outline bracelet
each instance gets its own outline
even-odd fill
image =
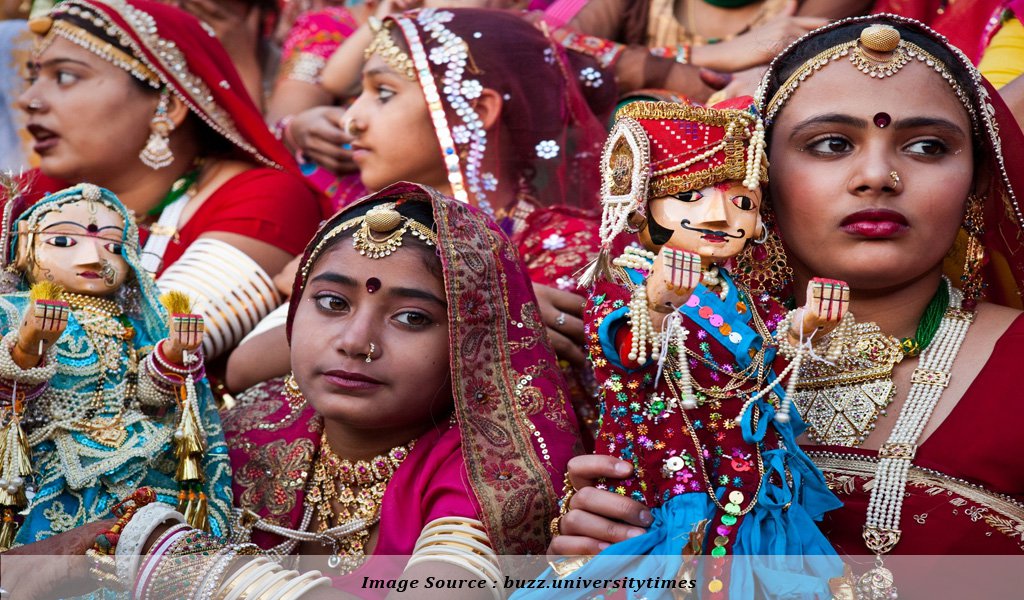
[[[281,596],[280,600],[297,600],[302,597],[308,592],[315,588],[327,584],[329,587],[332,583],[330,578],[321,575],[319,571],[310,571],[318,576],[316,579],[307,582],[301,586],[295,589],[290,593]]]
[[[691,46],[688,44],[678,44],[676,48],[676,52],[675,61],[680,64],[689,64],[691,55]]]
[[[168,504],[157,502],[142,506],[127,523],[122,530],[115,552],[117,559],[117,574],[122,581],[129,582],[135,580],[141,558],[141,550],[145,543],[155,530],[164,523],[170,520],[174,520],[179,528],[185,521],[184,516]]]
[[[167,372],[183,375],[195,374],[201,369],[203,365],[201,348],[198,352],[199,360],[192,366],[180,366],[167,359],[163,351],[163,345],[166,340],[159,341],[150,356],[155,356],[155,362]]]
[[[189,532],[191,528],[174,529],[168,531],[155,542],[143,563],[136,581],[133,596],[135,598],[143,598],[148,596],[148,592],[144,593],[149,586],[152,577],[158,568],[163,554]]]
[[[217,600],[237,600],[242,592],[253,582],[269,572],[276,570],[280,566],[266,557],[259,557],[248,562],[235,572],[221,587],[217,596]]]
[[[298,576],[297,570],[282,569],[272,573],[270,576],[262,578],[253,585],[248,588],[252,593],[246,595],[246,600],[268,600],[274,596],[274,592],[281,587],[291,579]]]
[[[282,600],[294,595],[293,592],[299,588],[304,586],[304,584],[321,576],[320,571],[311,571],[300,574],[298,577],[287,581],[283,587],[271,598],[267,600]],[[296,595],[298,598],[300,595]]]
[[[55,351],[56,344],[52,344],[43,354],[39,365],[28,369],[21,368],[13,359],[12,351],[18,340],[18,332],[14,330],[4,335],[0,344],[0,378],[21,383],[26,385],[35,386],[48,383],[56,374],[57,363],[53,360],[48,360]]]

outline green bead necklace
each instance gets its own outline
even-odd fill
[[[906,357],[916,357],[930,344],[936,334],[946,310],[949,306],[950,298],[948,283],[943,279],[921,318],[914,336],[901,339],[900,344]]]

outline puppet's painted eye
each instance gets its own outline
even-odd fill
[[[754,200],[748,196],[739,195],[741,196],[735,196],[731,198],[733,204],[742,210],[747,211],[753,210],[755,207]]]
[[[673,197],[683,202],[695,202],[704,197],[697,191],[686,191],[675,194],[672,194]]]

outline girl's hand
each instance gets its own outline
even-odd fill
[[[583,351],[584,339],[582,316],[584,301],[575,294],[555,288],[534,283],[533,287],[537,298],[542,319],[547,328],[549,338],[558,358],[565,360],[574,366],[579,366],[585,363],[586,358]]]
[[[343,147],[352,140],[341,127],[345,109],[333,106],[317,106],[297,114],[291,121],[284,136],[285,140],[308,159],[336,174],[341,175],[358,171],[352,159],[352,151]]]
[[[549,556],[595,555],[611,544],[643,534],[653,521],[650,511],[642,504],[624,496],[594,487],[597,481],[604,479],[622,479],[632,474],[632,465],[628,462],[604,455],[581,455],[571,459],[568,464],[568,477],[576,491],[569,504],[569,510],[560,521],[560,534],[553,539],[548,549]]]

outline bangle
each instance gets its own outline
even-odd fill
[[[166,340],[161,340],[156,346],[151,354],[155,356],[156,363],[167,372],[183,375],[194,374],[202,368],[201,349],[198,352],[199,360],[194,362],[194,366],[180,366],[170,361],[163,352],[163,345]]]
[[[160,502],[156,502],[141,507],[127,523],[122,530],[115,552],[117,559],[117,575],[123,581],[129,582],[135,580],[141,558],[141,550],[147,540],[158,527],[169,520],[174,520],[179,529],[185,521],[185,517],[171,506]]]
[[[250,561],[235,572],[221,587],[217,596],[217,600],[238,600],[240,595],[250,585],[268,572],[277,570],[280,566],[266,557],[260,557]]]
[[[143,598],[152,578],[159,567],[163,554],[177,543],[179,539],[187,534],[190,528],[172,528],[157,540],[141,566],[134,590],[133,598]]]

